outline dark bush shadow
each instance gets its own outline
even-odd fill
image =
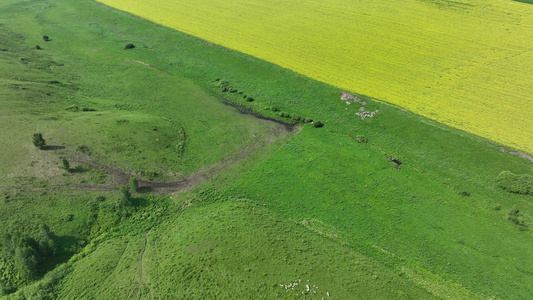
[[[144,207],[148,206],[149,202],[146,198],[136,198],[132,197],[130,200],[132,206],[139,207]]]
[[[137,192],[142,194],[146,193],[149,193],[153,191],[154,190],[153,187],[149,186],[145,186],[137,188]]]
[[[85,246],[86,242],[85,240],[78,237],[70,236],[55,236],[54,240],[58,248],[56,253],[52,256],[48,257],[41,262],[39,266],[39,275],[42,276],[48,272],[54,269],[59,264],[67,262],[72,256],[80,251]]]
[[[71,168],[67,171],[70,173],[84,173],[90,171],[91,169],[90,167],[82,166],[83,165],[79,165],[73,168]]]
[[[65,147],[64,146],[54,145],[46,145],[44,146],[43,146],[42,150],[46,150],[46,151],[50,150],[54,151],[52,150],[58,150],[65,149]]]

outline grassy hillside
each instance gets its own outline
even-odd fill
[[[315,219],[338,228],[345,241],[371,257],[377,257],[400,270],[419,267],[448,281],[458,283],[470,290],[486,296],[521,299],[530,294],[529,284],[520,287],[516,282],[529,282],[532,278],[527,274],[533,267],[530,259],[533,253],[529,246],[532,236],[530,231],[508,220],[509,212],[519,208],[527,224],[531,224],[533,204],[531,196],[513,196],[495,186],[495,178],[502,169],[511,168],[511,164],[485,163],[470,156],[477,150],[476,155],[490,161],[500,156],[497,150],[483,149],[481,145],[459,137],[448,137],[446,145],[460,144],[465,152],[456,150],[452,152],[448,146],[430,152],[435,145],[431,139],[417,144],[418,152],[399,156],[404,163],[395,171],[395,165],[374,149],[376,140],[371,139],[367,144],[360,144],[346,136],[314,130],[304,130],[277,152],[236,182],[231,194],[253,197],[284,216],[297,220]],[[483,165],[479,170],[462,162]],[[255,178],[264,178],[259,183]],[[438,286],[439,280],[432,283]]]
[[[7,72],[0,73],[1,124],[3,128],[0,176],[0,291],[12,299],[137,298],[256,299],[291,298],[301,295],[311,299],[327,298],[326,292],[339,299],[474,299],[478,298],[525,299],[533,292],[532,238],[533,204],[527,174],[533,175],[533,166],[526,154],[446,126],[361,95],[342,94],[338,89],[251,57],[169,29],[91,1],[10,1],[0,3],[0,67]],[[42,132],[47,144],[42,150],[32,146],[32,134]],[[139,178],[140,189],[124,191],[130,177]],[[70,162],[69,170],[62,169],[62,157]],[[123,49],[130,42],[135,48]]]
[[[319,1],[177,1],[160,0],[155,2],[116,0],[102,0],[101,2],[195,36],[266,60],[337,87],[360,93],[389,102],[445,124],[533,153],[532,89],[531,85],[533,64],[531,47],[533,32],[533,7],[527,4],[508,0],[477,1],[473,0],[450,1],[446,0],[404,0],[395,2],[370,0],[358,1],[339,0]]]
[[[300,224],[280,218],[264,207],[245,201],[225,201],[202,205],[198,204],[145,232],[130,235],[114,237],[99,245],[95,251],[82,260],[73,264],[74,271],[63,283],[59,297],[71,299],[76,297],[97,299],[124,298],[163,299],[176,298],[199,299],[253,299],[292,298],[305,295],[310,299],[319,299],[327,297],[327,293],[338,299],[369,297],[376,299],[428,298],[432,297],[421,289],[412,286],[405,277],[401,277],[340,243],[332,231],[332,237],[317,235]]]

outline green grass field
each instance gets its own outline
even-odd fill
[[[513,188],[505,190],[497,179],[501,171],[533,175],[533,163],[511,148],[462,132],[359,94],[359,101],[340,101],[341,91],[274,65],[149,22],[91,1],[11,0],[0,3],[0,123],[2,127],[0,159],[0,294],[9,299],[182,299],[270,299],[303,297],[309,299],[527,299],[533,292],[532,260],[533,186],[528,187],[528,176],[510,176],[523,181],[506,183]],[[132,177],[139,178],[140,188],[129,195],[119,190]],[[32,134],[40,131],[47,143],[43,150],[32,146]],[[353,117],[361,106],[377,115],[363,119]],[[322,128],[300,121],[307,118],[325,123]],[[61,168],[63,156],[71,163],[68,171]],[[123,50],[127,43],[136,44],[134,49]]]

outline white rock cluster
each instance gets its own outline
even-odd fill
[[[302,284],[302,280],[301,279],[297,279],[293,282],[288,284],[279,284],[279,286],[285,288],[286,291],[289,292],[293,291],[296,292],[296,295],[317,294],[318,289],[320,288],[316,285],[312,285],[310,284],[310,280],[307,280],[306,284]],[[330,293],[326,292],[327,297],[330,297]]]
[[[366,101],[361,101],[358,97],[353,95],[346,92],[341,92],[341,100],[346,101],[346,105],[350,105],[353,103],[359,103],[362,105],[359,109],[360,112],[354,113],[358,116],[363,120],[367,118],[371,118],[375,116],[380,111],[378,110],[372,112],[368,110],[366,110],[364,106],[367,104]]]

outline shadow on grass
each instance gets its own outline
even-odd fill
[[[58,150],[65,149],[65,147],[64,146],[54,145],[47,145],[43,146],[42,150],[49,151],[49,150],[53,151],[54,150]]]
[[[145,198],[138,198],[132,197],[130,200],[132,206],[137,207],[145,207],[149,205],[149,201]]]
[[[48,272],[54,269],[59,264],[67,262],[72,256],[80,251],[85,245],[86,241],[78,237],[70,236],[55,236],[54,241],[58,247],[57,252],[55,255],[48,257],[41,262],[39,266],[39,276],[43,276]]]
[[[525,3],[529,4],[533,4],[533,0],[513,0],[513,1]]]
[[[67,171],[70,173],[83,173],[87,172],[91,170],[91,168],[86,166],[80,166],[82,165],[71,168]]]
[[[144,187],[139,187],[137,190],[137,192],[142,194],[147,193],[149,193],[153,191],[154,189],[153,187],[147,186],[142,186]]]

